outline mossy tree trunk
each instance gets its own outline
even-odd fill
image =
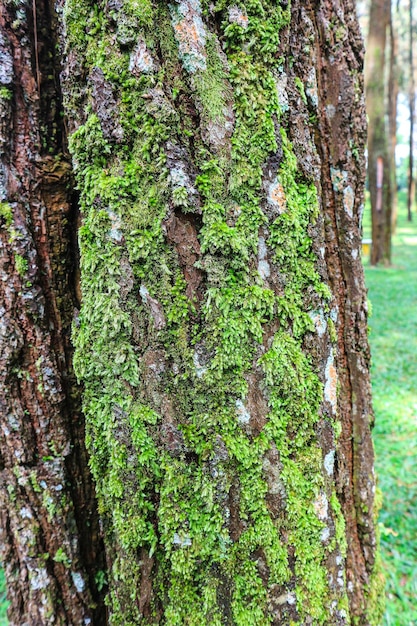
[[[108,624],[157,625],[379,624],[381,578],[376,553],[373,459],[365,292],[360,257],[359,215],[362,209],[365,125],[362,76],[362,44],[351,0],[282,3],[253,0],[242,3],[181,0],[173,2],[143,0],[63,1],[56,2],[63,68],[61,80],[80,210],[81,309],[73,321],[74,368],[82,385],[87,447],[95,483],[107,564]],[[60,420],[71,404],[61,403]],[[94,624],[104,624],[102,616],[91,616]],[[69,241],[65,253],[75,256]],[[80,623],[68,614],[67,624]]]
[[[104,568],[104,557],[93,485],[87,462],[80,394],[72,368],[71,326],[76,298],[74,286],[75,252],[75,210],[71,165],[65,150],[58,83],[59,65],[55,56],[53,21],[48,3],[37,0],[34,14],[32,2],[0,2],[0,366],[0,534],[1,560],[7,576],[10,624],[16,625],[105,623],[105,614],[95,580],[97,571]]]

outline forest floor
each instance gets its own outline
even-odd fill
[[[417,214],[411,224],[406,221],[404,196],[400,193],[400,215],[396,234],[393,239],[393,251],[392,266],[373,268],[366,264],[366,280],[372,313],[369,321],[372,362],[373,399],[376,421],[374,436],[378,482],[383,498],[379,521],[383,565],[387,584],[387,606],[384,621],[384,626],[417,626]],[[365,218],[364,236],[370,236],[367,231]]]

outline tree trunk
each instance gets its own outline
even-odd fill
[[[410,123],[409,146],[409,159],[408,182],[407,207],[407,213],[408,221],[412,221],[412,211],[415,201],[415,188],[414,165],[414,136],[415,114],[415,78],[414,55],[413,47],[414,45],[414,30],[413,7],[413,0],[409,0],[409,69],[410,73],[409,82],[409,109]]]
[[[367,43],[366,68],[366,92],[368,123],[368,177],[371,203],[372,223],[372,237],[371,264],[375,265],[379,263],[390,264],[391,260],[391,179],[388,146],[388,134],[385,121],[387,101],[386,84],[386,40],[391,11],[391,0],[372,0],[370,10],[369,31]]]
[[[395,233],[397,224],[398,214],[397,176],[396,159],[397,133],[397,109],[399,89],[399,69],[398,59],[399,53],[398,30],[399,7],[397,3],[396,18],[394,19],[391,8],[390,15],[389,29],[390,35],[390,52],[389,71],[388,90],[389,146],[389,164],[390,178],[391,200],[391,232]]]
[[[75,211],[71,166],[65,151],[61,113],[61,99],[58,84],[59,65],[54,55],[54,31],[48,4],[37,0],[35,14],[30,3],[1,2],[0,7],[0,118],[1,122],[0,203],[0,402],[1,440],[0,505],[2,561],[5,567],[10,604],[9,617],[13,625],[70,624],[104,623],[105,618],[95,579],[96,573],[105,566],[93,485],[88,469],[84,438],[84,424],[80,412],[80,390],[74,379],[70,335],[74,307]]]
[[[73,325],[74,367],[82,384],[87,446],[96,488],[107,561],[108,617],[91,615],[93,624],[247,625],[286,624],[378,624],[381,616],[381,581],[376,554],[373,459],[365,292],[360,255],[359,215],[362,209],[365,125],[362,76],[362,46],[352,0],[281,3],[255,1],[242,8],[232,3],[183,0],[177,2],[60,0],[57,4],[63,60],[62,87],[82,218],[79,231],[82,305]],[[70,393],[60,403],[60,424],[71,407]],[[76,252],[68,241],[61,253],[67,262]],[[40,508],[36,513],[46,528],[53,521]],[[61,334],[54,330],[41,340],[48,346]],[[27,170],[28,186],[33,185],[34,172]],[[66,624],[82,623],[68,613]],[[85,461],[78,461],[89,485]],[[9,516],[21,507],[9,502]],[[61,348],[71,362],[70,345]]]

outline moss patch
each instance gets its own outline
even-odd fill
[[[314,329],[309,312],[320,307],[326,312],[330,294],[317,273],[308,230],[319,214],[315,185],[301,177],[286,131],[277,132],[281,113],[272,69],[283,68],[278,53],[280,30],[289,25],[290,11],[259,0],[246,1],[247,27],[227,21],[228,2],[218,2],[217,11],[224,10],[222,29],[229,71],[211,32],[203,40],[205,66],[191,67],[189,58],[179,52],[173,30],[183,16],[169,14],[166,5],[154,10],[148,2],[129,2],[122,23],[89,4],[67,1],[65,12],[69,46],[83,58],[87,75],[99,67],[118,101],[117,116],[125,140],[121,143],[104,132],[103,114],[93,100],[91,84],[86,84],[85,121],[70,138],[84,221],[80,230],[82,311],[73,331],[76,373],[85,386],[86,434],[112,568],[108,575],[111,624],[150,624],[162,605],[167,624],[222,624],[227,619],[237,625],[265,626],[273,621],[268,599],[275,585],[288,590],[294,580],[299,624],[309,615],[320,625],[328,620],[331,597],[324,564],[330,550],[321,540],[327,500],[316,433],[323,387],[303,349],[303,338]],[[199,213],[199,269],[204,277],[202,302],[189,295],[180,253],[167,239],[167,219],[184,206],[182,214]],[[244,428],[249,373],[255,369],[261,373],[269,405],[263,428],[256,434]],[[267,505],[268,486],[264,466],[265,455],[274,448],[279,451],[287,512],[276,520]],[[285,208],[272,219],[265,209],[263,166],[280,142],[283,154],[275,183],[285,198]],[[230,141],[230,160],[201,135],[197,113],[206,122],[224,122],[233,95],[234,131]],[[184,191],[173,190],[170,154],[175,147],[189,170],[201,205],[188,207]],[[256,268],[260,228],[265,228],[273,265],[283,286],[279,293],[265,283]],[[155,62],[152,72],[134,76],[129,68],[138,30]],[[155,580],[143,617],[141,579],[145,560],[151,561]],[[336,505],[328,505],[337,529],[333,550],[342,551],[342,517]],[[233,537],[230,528],[230,493],[237,491],[235,514],[239,528]],[[269,323],[275,321],[279,329],[265,348],[263,344]],[[71,92],[66,99],[76,105],[81,95]],[[154,20],[160,30],[145,27]],[[203,3],[199,20],[209,6]]]

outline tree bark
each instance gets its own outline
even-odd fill
[[[63,69],[61,80],[80,210],[81,309],[73,322],[74,368],[82,384],[87,443],[105,544],[108,616],[89,614],[93,624],[247,625],[286,624],[379,624],[381,580],[376,552],[371,406],[365,293],[360,255],[360,214],[363,202],[365,120],[362,77],[363,49],[351,0],[274,3],[259,0],[245,5],[180,0],[176,2],[60,0],[57,5]],[[48,293],[48,303],[62,293],[59,311],[69,309],[60,333],[54,329],[38,343],[65,355],[67,369],[73,359],[69,342],[61,347],[54,335],[67,337],[77,290],[59,289],[54,282]],[[71,423],[73,396],[80,393],[69,374],[66,394],[49,424]],[[67,273],[76,251],[69,230],[56,266]],[[89,512],[96,520],[85,456],[78,460],[84,486],[89,485]],[[28,200],[37,199],[33,170],[27,169]],[[53,522],[40,507],[35,513],[47,529]],[[78,615],[69,613],[61,623],[80,624]],[[84,580],[91,580],[92,561],[86,558]],[[11,294],[5,294],[9,310],[15,305]],[[9,516],[20,509],[9,500]],[[16,384],[11,369],[5,384]],[[38,62],[32,60],[34,87]],[[93,583],[85,592],[98,594]],[[40,268],[42,254],[32,264]],[[100,550],[96,526],[96,555]]]
[[[388,145],[388,132],[385,121],[387,106],[386,79],[386,47],[387,31],[391,9],[391,0],[372,0],[371,2],[366,61],[366,95],[368,122],[368,177],[370,194],[372,218],[372,235],[371,264],[375,265],[379,263],[390,264],[391,260],[391,181]]]
[[[412,211],[415,201],[415,188],[414,165],[414,137],[415,115],[415,77],[414,56],[414,52],[413,48],[414,44],[414,33],[413,4],[413,0],[409,0],[409,70],[410,74],[409,79],[409,109],[410,123],[409,146],[409,159],[408,182],[407,207],[407,213],[408,221],[412,221]]]
[[[388,84],[388,107],[389,129],[389,165],[390,177],[391,199],[391,232],[395,234],[398,217],[397,171],[396,160],[397,132],[397,117],[399,86],[399,72],[400,70],[398,60],[399,53],[398,28],[399,9],[397,3],[396,15],[395,19],[392,13],[392,7],[389,15],[390,49],[389,75]]]
[[[73,373],[70,331],[74,307],[75,210],[71,164],[65,152],[60,91],[58,86],[59,64],[54,54],[54,30],[48,2],[38,2],[4,2],[0,3],[0,117],[1,121],[0,208],[0,375],[1,465],[0,478],[1,560],[5,567],[8,589],[10,623],[15,625],[70,624],[104,623],[103,600],[97,590],[95,574],[104,564],[93,484],[88,468],[84,439],[84,423],[80,413],[80,392]]]

